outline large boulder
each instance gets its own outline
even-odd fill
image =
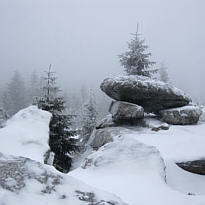
[[[183,107],[170,109],[163,110],[159,112],[159,117],[160,115],[161,120],[169,124],[178,125],[187,125],[196,124],[199,120],[201,113],[201,109],[197,106],[192,105],[188,105]]]
[[[108,78],[103,81],[101,85],[101,89],[110,97],[118,101],[124,101],[136,104],[142,106],[146,112],[157,112],[165,109],[179,107],[189,104],[189,102],[192,100],[187,96],[180,90],[166,83],[159,81],[154,80],[146,77],[130,75],[131,76],[122,76],[114,78]]]
[[[176,163],[177,165],[183,169],[192,173],[203,175],[205,175],[205,159],[199,159],[201,160],[188,161],[184,162],[180,162]]]
[[[142,107],[135,104],[119,101],[113,101],[110,106],[109,111],[112,115],[113,119],[114,122],[118,124],[134,124],[144,117],[144,110]]]

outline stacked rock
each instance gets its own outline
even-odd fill
[[[112,102],[109,110],[112,115],[113,121],[117,124],[126,124],[130,123],[132,124],[136,122],[144,117],[144,112],[156,114],[161,120],[170,124],[180,125],[184,125],[195,124],[197,123],[201,114],[201,110],[198,106],[190,105],[192,99],[184,93],[184,92],[169,84],[142,76],[128,75],[130,76],[122,76],[114,78],[108,78],[103,81],[101,85],[101,90],[107,94],[110,97],[117,101]]]

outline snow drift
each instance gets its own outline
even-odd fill
[[[170,126],[170,130],[161,130],[158,132],[154,132],[149,128],[129,127],[123,132],[113,132],[113,129],[119,129],[118,127],[104,128],[107,133],[110,128],[112,134],[116,133],[109,142],[97,150],[92,152],[85,160],[81,167],[69,174],[91,185],[108,191],[117,195],[123,200],[127,202],[131,205],[145,205],[149,204],[156,205],[162,204],[171,205],[205,205],[205,176],[201,176],[187,172],[178,167],[175,163],[179,161],[199,159],[205,155],[205,151],[204,147],[205,141],[204,133],[205,129],[205,124],[202,123],[194,126]]]
[[[49,123],[51,115],[50,113],[39,109],[35,106],[31,106],[27,108],[20,111],[9,120],[8,119],[6,127],[0,129],[0,151],[5,154],[9,154],[17,156],[23,156],[40,162],[44,162],[44,157],[45,152],[49,149],[48,143],[49,135]]]

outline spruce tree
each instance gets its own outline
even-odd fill
[[[140,38],[140,35],[138,31],[138,25],[137,27],[137,31],[134,35],[133,33],[133,37],[131,40],[128,44],[128,51],[120,55],[119,56],[120,62],[121,64],[124,68],[125,72],[129,75],[139,75],[144,76],[151,77],[154,72],[156,72],[156,70],[151,69],[152,65],[153,65],[156,63],[150,60],[151,53],[149,52],[147,52],[148,47],[145,43],[145,40]]]
[[[46,76],[44,77],[45,85],[43,88],[44,92],[44,97],[39,100],[38,105],[41,109],[48,111],[53,114],[49,126],[49,141],[50,151],[54,153],[54,159],[53,166],[58,170],[62,172],[66,173],[70,170],[72,163],[72,157],[73,153],[77,151],[78,148],[75,144],[75,139],[71,137],[75,134],[70,128],[71,124],[71,115],[67,115],[65,112],[65,103],[63,98],[58,95],[60,90],[58,86],[56,86],[56,80],[55,73],[51,71],[51,64],[49,68],[46,72]]]

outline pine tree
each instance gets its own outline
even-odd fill
[[[52,113],[52,117],[49,126],[49,141],[50,151],[54,153],[54,157],[53,166],[60,171],[66,173],[70,170],[72,162],[72,156],[74,152],[78,149],[76,145],[75,139],[71,137],[75,134],[70,128],[71,124],[71,116],[65,113],[65,103],[63,98],[58,96],[60,90],[58,86],[56,86],[56,80],[55,73],[51,71],[51,64],[49,69],[46,73],[46,77],[44,77],[45,82],[45,86],[43,87],[44,93],[44,97],[39,100],[38,105],[41,109],[48,111]]]
[[[137,31],[134,35],[133,33],[133,37],[131,40],[128,44],[129,51],[126,52],[120,55],[119,56],[120,62],[123,67],[124,67],[125,71],[128,75],[140,75],[149,77],[153,76],[151,75],[157,71],[152,69],[151,70],[151,66],[155,64],[155,62],[151,61],[150,60],[151,53],[145,51],[149,48],[148,47],[145,43],[145,40],[140,38],[140,35],[138,31],[138,25],[137,27]]]
[[[167,70],[167,67],[163,64],[165,63],[161,63],[160,65],[159,72],[159,79],[164,82],[167,83],[169,82],[169,78]]]
[[[10,115],[12,115],[16,113],[21,109],[25,108],[28,105],[26,97],[27,97],[26,94],[25,84],[22,77],[21,76],[17,69],[13,76],[10,83],[8,85],[3,95],[3,106],[9,114]]]

